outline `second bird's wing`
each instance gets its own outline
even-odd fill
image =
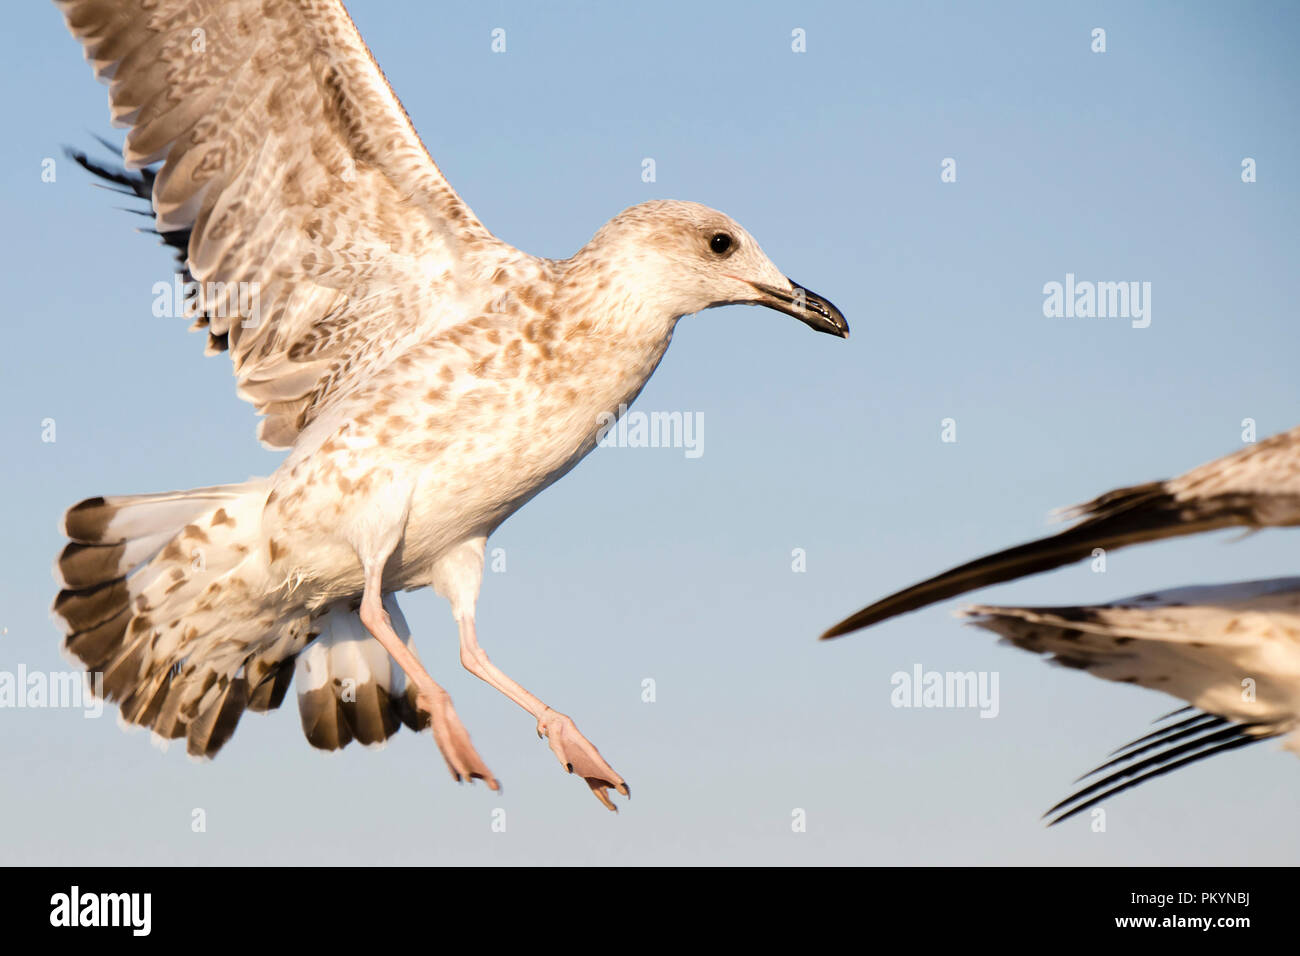
[[[975,606],[962,612],[975,624],[997,634],[1016,647],[1047,655],[1051,661],[1111,681],[1134,684],[1166,693],[1191,705],[1173,714],[1181,717],[1116,750],[1110,759],[1079,780],[1089,782],[1048,811],[1058,823],[1123,790],[1215,754],[1293,731],[1300,725],[1300,577],[1215,586],[1182,588],[1090,607],[1019,607]],[[1300,752],[1300,738],[1293,736],[1290,746]]]
[[[1095,548],[1112,549],[1143,542],[1233,526],[1256,528],[1300,524],[1300,426],[1193,469],[1178,478],[1117,489],[1068,511],[1081,521],[1059,533],[988,555],[954,568],[877,601],[830,628],[822,638],[839,636],[963,593],[1045,571],[1091,556]]]

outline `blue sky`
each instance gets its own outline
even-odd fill
[[[460,668],[447,605],[427,591],[401,599],[427,666],[445,686],[504,793],[453,785],[429,735],[399,734],[383,752],[316,753],[303,741],[292,699],[271,716],[247,715],[229,746],[206,766],[72,710],[0,710],[0,817],[8,821],[0,861],[22,863],[972,863],[1281,864],[1300,855],[1294,812],[1300,762],[1269,743],[1217,758],[1109,801],[1107,832],[1092,833],[1085,817],[1046,831],[1037,818],[1078,776],[1176,702],[1053,667],[952,620],[952,601],[823,646],[815,634],[857,607],[945,567],[1048,531],[1047,512],[1119,485],[1169,476],[1240,447],[1241,420],[1253,417],[1262,436],[1296,425],[1297,73],[1298,8],[1277,4],[439,4],[353,1],[348,7],[441,168],[490,230],[533,254],[566,257],[621,208],[652,197],[698,200],[734,215],[788,274],[837,303],[854,328],[847,344],[762,309],[726,308],[687,318],[637,407],[703,415],[704,454],[690,459],[679,449],[603,448],[507,522],[490,546],[505,548],[508,570],[484,578],[479,639],[505,671],[574,719],[634,790],[616,818],[562,772],[525,713]],[[203,358],[201,338],[150,314],[151,285],[170,276],[171,260],[60,152],[110,134],[105,97],[51,5],[12,9],[2,51],[12,121],[0,155],[8,309],[0,364],[5,542],[0,558],[0,670],[66,671],[48,612],[61,511],[84,496],[212,485],[271,472],[280,457],[256,445],[252,410],[235,396],[226,359]],[[1103,575],[1081,565],[978,593],[988,603],[1085,603],[1168,586],[1296,574],[1293,539],[1277,531],[1238,541],[1228,533],[1116,552]],[[1042,286],[1066,277],[1152,283],[1151,324],[1044,317]],[[1000,715],[890,707],[891,674],[924,669],[999,673]],[[958,442],[940,442],[942,419],[956,419]],[[1258,182],[1241,182],[1242,158],[1256,160]],[[506,29],[507,52],[489,50],[494,27]],[[940,182],[940,163],[955,158],[957,182]],[[1090,51],[1093,28],[1106,29],[1107,52]],[[806,30],[807,52],[791,52],[793,29]],[[791,571],[793,549],[805,549],[807,572]],[[44,158],[56,159],[56,182],[41,181]],[[807,832],[791,832],[794,810],[806,811]],[[656,182],[641,181],[644,158],[655,159]],[[53,418],[58,440],[42,442],[42,421]]]

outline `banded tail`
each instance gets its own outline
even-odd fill
[[[364,629],[348,601],[313,612],[301,607],[284,608],[265,587],[269,557],[260,535],[261,514],[270,485],[262,478],[244,483],[160,494],[85,499],[67,511],[61,528],[69,539],[54,568],[61,588],[52,608],[65,633],[64,650],[91,671],[103,673],[103,696],[118,703],[125,723],[146,727],[164,741],[184,737],[190,755],[212,758],[231,737],[244,710],[262,712],[279,707],[297,670],[300,714],[307,740],[320,749],[339,749],[355,739],[364,744],[381,744],[404,723],[416,730],[428,725],[395,665]],[[409,631],[392,594],[384,599],[397,631],[409,642]]]

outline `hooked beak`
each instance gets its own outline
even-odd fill
[[[788,291],[757,282],[747,283],[763,294],[763,299],[755,303],[783,312],[803,322],[814,330],[847,339],[849,335],[849,325],[840,310],[831,302],[789,279],[791,287]]]

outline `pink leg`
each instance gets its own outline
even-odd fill
[[[493,665],[477,642],[473,614],[465,614],[458,617],[462,664],[476,676],[493,686],[527,711],[537,720],[538,736],[547,738],[552,750],[569,773],[576,773],[584,778],[594,795],[610,810],[618,811],[608,792],[612,787],[630,798],[630,791],[624,780],[612,769],[595,748],[578,730],[570,718],[553,710]]]
[[[458,781],[483,778],[491,790],[499,790],[500,786],[472,746],[469,735],[456,714],[448,693],[434,681],[411,651],[392,628],[389,616],[383,608],[378,579],[372,582],[370,572],[367,568],[367,579],[360,612],[361,621],[370,633],[387,651],[399,665],[417,689],[417,707],[429,714],[435,740],[454,778]]]

